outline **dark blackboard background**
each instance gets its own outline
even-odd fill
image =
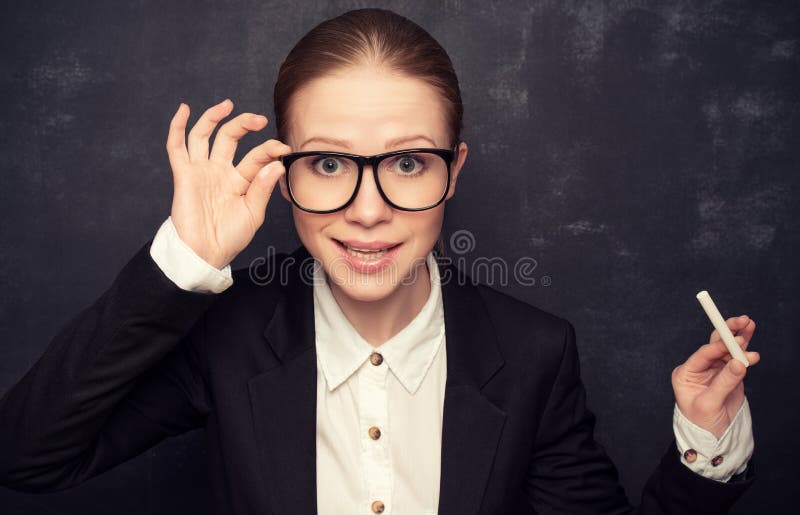
[[[800,459],[794,434],[800,425],[795,374],[798,353],[791,321],[798,311],[797,249],[798,113],[800,49],[797,2],[782,2],[559,2],[326,2],[255,1],[238,3],[142,0],[135,2],[30,2],[0,7],[0,171],[3,177],[0,192],[0,395],[23,376],[66,320],[101,294],[135,250],[153,236],[170,209],[173,184],[164,147],[167,123],[181,100],[192,106],[192,125],[203,108],[230,96],[236,110],[272,114],[272,89],[279,64],[300,36],[321,20],[358,6],[388,6],[425,26],[448,50],[459,75],[466,109],[464,137],[471,149],[455,198],[446,206],[445,237],[469,230],[476,246],[462,255],[467,266],[479,258],[536,259],[536,285],[493,285],[575,323],[590,407],[598,414],[597,437],[618,465],[626,490],[634,503],[671,434],[671,370],[707,339],[711,327],[693,296],[700,289],[709,289],[724,315],[750,314],[759,324],[751,347],[762,352],[762,362],[750,371],[746,386],[753,412],[758,480],[733,511],[781,513],[790,507]],[[162,444],[73,490],[37,496],[0,489],[0,512],[5,514],[208,513],[203,432],[195,431]],[[298,245],[288,204],[276,192],[268,211],[271,219],[233,266],[244,266],[271,247],[288,252]],[[238,155],[276,133],[270,124],[263,133],[246,137]]]

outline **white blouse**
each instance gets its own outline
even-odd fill
[[[441,436],[446,369],[444,318],[438,267],[433,254],[429,253],[426,259],[431,285],[429,297],[419,313],[410,323],[381,345],[374,347],[364,340],[348,321],[330,291],[324,270],[319,266],[314,269],[314,298],[316,345],[321,380],[317,383],[317,502],[319,515],[351,513],[373,514],[381,504],[384,514],[437,514],[439,493]]]

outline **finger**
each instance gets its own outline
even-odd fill
[[[749,365],[753,365],[760,361],[760,354],[756,351],[745,351],[745,356],[749,364]],[[734,358],[729,355],[725,355],[719,363],[722,365],[727,364],[727,362]]]
[[[743,363],[735,359],[729,361],[724,368],[722,368],[712,380],[705,394],[709,403],[720,406],[723,405],[728,396],[742,381],[746,374],[746,368]]]
[[[215,136],[213,145],[211,149],[210,159],[217,162],[230,163],[233,161],[239,140],[250,131],[258,131],[263,129],[267,125],[268,121],[265,116],[251,113],[243,113],[222,125]]]
[[[734,336],[734,339],[741,349],[746,350],[749,344],[749,343],[743,336],[739,335],[736,335],[738,336]]]
[[[248,152],[236,167],[240,175],[248,181],[252,181],[258,172],[268,164],[276,159],[280,156],[291,152],[291,147],[276,139],[270,139],[265,142],[255,147]]]
[[[245,194],[245,201],[252,216],[258,227],[263,223],[268,202],[276,183],[286,170],[280,161],[274,161],[257,173]]]
[[[703,345],[688,358],[684,365],[686,371],[692,373],[697,373],[702,372],[710,368],[720,360],[725,360],[725,356],[730,357],[729,352],[723,341],[718,339],[707,344]]]
[[[734,339],[740,347],[744,350],[746,350],[749,344],[749,342],[745,340],[743,336],[735,336]],[[721,358],[726,362],[730,359],[733,359],[729,352]],[[715,340],[715,342],[719,342],[722,340]],[[726,348],[727,350],[727,345]]]
[[[742,327],[732,332],[736,335],[740,335],[744,337],[748,342],[752,337],[756,328],[756,324],[754,320],[748,318],[746,324]]]
[[[230,114],[233,108],[233,103],[230,99],[226,99],[220,103],[207,109],[201,116],[189,132],[188,139],[188,152],[191,161],[196,161],[207,160],[209,156],[209,137],[219,122]]]
[[[758,352],[752,351],[745,351],[744,356],[750,365],[754,365],[761,360],[761,356]],[[727,364],[731,360],[735,358],[728,353],[719,360],[716,365],[712,365],[711,368],[721,368]],[[746,349],[748,341],[743,344],[742,345],[742,349]],[[737,342],[739,338],[737,335]]]
[[[734,335],[742,335],[747,340],[749,340],[755,329],[755,322],[746,315],[743,315],[738,317],[731,317],[726,320],[726,324]],[[719,333],[716,329],[710,334],[709,342],[721,339]]]
[[[169,160],[173,173],[187,163],[189,159],[185,141],[186,135],[185,130],[190,111],[189,106],[181,103],[172,118],[170,122],[166,145]]]

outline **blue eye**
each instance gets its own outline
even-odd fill
[[[314,171],[320,170],[316,165],[321,162],[322,166],[321,170],[324,175],[329,175],[335,173],[339,170],[340,166],[338,160],[332,157],[319,157],[314,159],[311,164]]]
[[[403,155],[399,156],[390,163],[394,172],[398,173],[398,175],[404,175],[408,176],[417,175],[425,171],[426,165],[427,164],[425,158],[418,155],[408,154],[410,155]]]
[[[416,167],[416,164],[414,160],[408,157],[407,157],[398,161],[401,170],[405,172],[413,172]]]

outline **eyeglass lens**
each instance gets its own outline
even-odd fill
[[[378,166],[378,181],[387,198],[393,203],[403,208],[412,209],[424,208],[437,202],[444,196],[448,175],[447,164],[444,158],[434,153],[419,152],[394,156],[383,159]],[[336,209],[345,204],[354,193],[358,178],[358,164],[352,159],[338,156],[310,155],[295,160],[288,171],[289,185],[297,203],[307,209],[322,211]]]

